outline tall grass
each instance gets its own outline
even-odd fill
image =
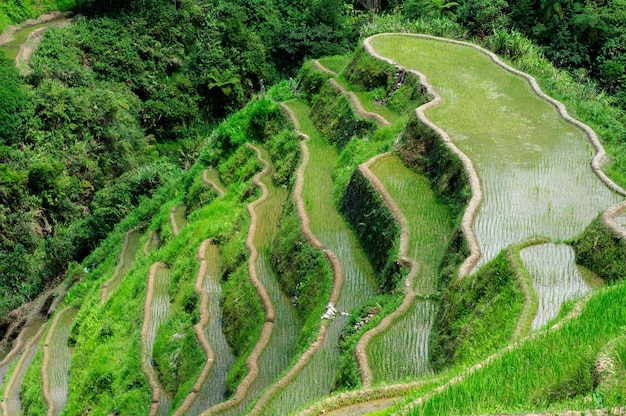
[[[626,287],[622,282],[614,286],[598,290],[585,306],[579,318],[568,322],[559,329],[545,331],[538,337],[528,340],[474,373],[465,377],[463,381],[453,385],[409,411],[409,414],[422,415],[507,413],[512,412],[569,409],[589,409],[595,406],[594,400],[589,400],[595,387],[593,377],[594,359],[607,343],[621,334],[626,323],[626,311],[620,301],[626,294]],[[604,395],[603,407],[623,406],[624,389]]]

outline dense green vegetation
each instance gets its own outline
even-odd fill
[[[348,59],[360,36],[390,29],[468,36],[537,76],[542,85],[600,133],[613,161],[607,171],[620,183],[626,183],[626,5],[623,1],[390,1],[370,9],[368,1],[10,0],[0,5],[0,28],[51,9],[73,9],[81,14],[70,27],[50,29],[32,60],[33,74],[23,77],[0,56],[0,316],[64,278],[76,282],[64,302],[80,308],[70,335],[74,347],[67,413],[144,414],[151,393],[139,364],[141,325],[148,267],[155,261],[164,261],[171,270],[171,314],[158,330],[152,362],[175,410],[187,396],[203,366],[204,356],[191,328],[200,318],[194,289],[197,250],[202,240],[211,237],[221,252],[223,332],[235,358],[223,395],[230,395],[247,373],[246,360],[255,345],[264,321],[263,308],[248,275],[245,244],[250,219],[244,207],[260,195],[249,179],[262,168],[248,142],[264,143],[275,167],[274,184],[291,192],[295,171],[301,161],[298,140],[278,102],[294,97],[286,79],[292,75],[297,94],[310,104],[310,119],[320,133],[315,145],[325,146],[317,176],[332,175],[332,187],[326,187],[369,258],[356,259],[359,264],[372,263],[380,291],[362,300],[352,292],[343,334],[337,322],[331,339],[341,338],[333,391],[358,387],[361,384],[353,349],[362,334],[375,326],[401,303],[399,283],[406,272],[396,261],[398,225],[367,181],[355,168],[378,152],[394,150],[408,169],[425,175],[434,191],[434,200],[458,223],[469,197],[468,181],[459,159],[411,111],[428,99],[414,74],[406,74],[401,89],[388,96],[398,79],[395,68],[358,50]],[[620,283],[600,293],[577,322],[563,330],[525,343],[485,372],[434,400],[417,412],[481,412],[587,406],[585,397],[623,406],[623,388],[613,384],[598,388],[594,361],[609,342],[620,374],[626,373]],[[509,345],[524,307],[517,249],[505,250],[468,279],[455,281],[458,264],[466,257],[465,241],[458,231],[450,243],[442,264],[432,264],[442,292],[427,297],[440,303],[430,359],[443,378]],[[331,269],[321,252],[306,243],[290,197],[284,207],[269,255],[285,295],[296,308],[303,325],[297,345],[298,353],[308,348],[318,329],[331,286]],[[573,242],[580,263],[607,279],[617,281],[624,277],[625,244],[597,219]],[[112,275],[125,232],[135,226],[145,242],[150,231],[158,233],[161,246],[138,258],[113,296],[100,305],[101,285]],[[327,84],[328,77],[309,62],[297,71],[307,57],[336,55],[323,61],[338,73],[337,82],[354,92],[368,110],[387,115],[393,125],[382,127],[356,114],[348,98]],[[41,395],[41,355],[38,353],[25,379],[21,400],[26,415],[46,412]],[[526,363],[548,356],[547,365],[530,369],[517,390],[505,383],[509,368],[525,369]],[[185,202],[189,223],[174,237],[168,218],[171,207]],[[202,170],[211,166],[229,190],[223,197],[202,182]],[[512,392],[505,404],[483,392],[497,384]],[[343,218],[330,221],[324,214],[312,220],[319,229],[330,229]],[[309,110],[301,100],[294,103],[308,118]],[[555,69],[546,57],[569,73]]]

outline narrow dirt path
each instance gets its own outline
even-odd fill
[[[333,285],[328,303],[337,304],[343,283],[344,279],[344,275],[343,270],[336,255],[322,244],[313,233],[310,228],[310,224],[303,196],[304,176],[305,171],[309,162],[309,152],[306,143],[308,136],[304,135],[305,139],[300,142],[301,156],[302,158],[301,163],[296,173],[296,179],[294,187],[294,197],[296,205],[297,214],[300,220],[301,226],[301,231],[311,246],[322,251],[332,266],[334,278]],[[262,414],[264,408],[278,392],[285,388],[294,378],[310,361],[315,355],[323,344],[328,331],[327,322],[323,322],[321,326],[316,339],[302,355],[293,367],[278,381],[269,388],[259,399],[250,412],[251,415],[258,415]],[[285,106],[280,106],[287,111],[287,113],[292,121],[295,120],[294,127],[298,129],[299,125],[297,118],[293,112]]]
[[[251,253],[248,259],[248,271],[250,279],[255,287],[262,301],[265,312],[265,322],[263,326],[259,340],[250,354],[246,362],[248,369],[248,373],[244,379],[239,384],[233,397],[228,400],[210,408],[201,415],[209,415],[218,414],[239,405],[245,397],[250,387],[258,376],[259,372],[258,362],[261,355],[269,343],[276,319],[276,314],[270,298],[264,286],[260,280],[256,265],[259,254],[254,242],[254,238],[258,224],[258,218],[255,208],[266,200],[268,196],[268,191],[267,187],[261,180],[264,176],[268,175],[271,169],[270,162],[264,159],[259,149],[250,143],[246,145],[255,151],[258,159],[264,166],[263,170],[255,175],[252,180],[255,185],[259,187],[262,191],[261,197],[249,204],[247,209],[251,219],[248,234],[246,240],[246,246]]]
[[[152,318],[153,300],[155,293],[155,282],[158,269],[167,267],[164,263],[158,262],[152,265],[149,271],[145,302],[144,303],[144,314],[141,332],[141,349],[142,353],[141,362],[141,366],[143,371],[147,377],[152,390],[152,394],[149,415],[156,416],[159,411],[160,404],[165,396],[165,392],[158,379],[157,373],[151,363],[152,359],[152,344],[154,340],[150,341],[150,335],[152,323]]]
[[[207,379],[215,361],[215,354],[205,334],[205,329],[208,324],[210,318],[209,307],[209,294],[204,288],[204,281],[206,277],[208,266],[208,262],[206,258],[207,250],[208,246],[212,244],[212,240],[208,239],[203,241],[198,250],[197,257],[200,262],[195,284],[195,291],[200,297],[199,310],[200,308],[200,321],[194,325],[194,332],[206,356],[206,360],[203,368],[199,376],[190,393],[173,415],[177,416],[181,416],[187,413],[197,398],[203,386]]]
[[[69,374],[71,363],[70,349],[67,344],[69,338],[71,326],[74,318],[78,310],[72,306],[68,306],[58,313],[57,313],[51,325],[45,340],[42,352],[43,357],[42,364],[41,373],[43,385],[43,393],[45,400],[48,405],[47,416],[56,416],[62,411],[66,404],[68,391]]]
[[[221,197],[227,192],[214,170],[208,168],[203,171],[202,179],[205,185],[212,187]]]
[[[4,399],[1,404],[3,416],[13,416],[21,414],[21,402],[19,392],[25,373],[33,359],[37,349],[39,341],[46,327],[46,323],[41,323],[41,326],[24,347],[22,354],[13,372],[11,377],[6,385],[4,393]]]

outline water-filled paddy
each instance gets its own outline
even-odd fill
[[[531,326],[532,331],[541,328],[550,320],[556,317],[563,303],[584,295],[593,288],[593,283],[585,280],[576,266],[574,259],[574,250],[568,245],[549,243],[526,248],[520,251],[520,255],[530,275],[538,300],[538,309]]]
[[[58,321],[54,332],[50,339],[49,348],[49,352],[50,356],[48,373],[49,377],[50,394],[55,406],[55,415],[60,414],[67,402],[69,375],[71,364],[71,349],[67,345],[72,325],[78,310],[74,308],[69,308],[60,312],[62,314]]]
[[[391,155],[379,159],[371,165],[370,169],[384,185],[407,221],[408,241],[407,256],[419,264],[419,270],[414,282],[414,290],[419,294],[431,294],[437,290],[438,268],[451,239],[453,231],[453,225],[451,216],[445,205],[438,201],[426,178],[409,170],[396,155]],[[417,301],[404,316],[396,322],[384,333],[375,338],[368,349],[368,353],[375,380],[382,381],[400,380],[423,375],[431,371],[428,361],[428,342],[435,312],[436,304],[430,301]]]
[[[19,51],[20,46],[25,43],[26,40],[31,33],[40,28],[52,26],[66,20],[65,16],[57,19],[44,23],[39,24],[22,28],[14,33],[13,36],[14,39],[10,42],[1,46],[0,47],[0,52],[4,53],[5,57],[14,61]]]
[[[337,255],[343,269],[345,279],[339,300],[336,306],[340,312],[348,312],[364,303],[375,292],[374,272],[356,239],[335,207],[333,200],[333,192],[334,186],[330,175],[338,157],[336,149],[319,136],[308,117],[308,108],[300,102],[290,102],[289,105],[297,115],[301,124],[301,130],[312,138],[307,143],[311,155],[304,176],[303,196],[312,231],[320,241]],[[269,415],[281,415],[291,413],[307,403],[329,394],[331,386],[337,374],[340,359],[338,344],[340,334],[347,321],[347,317],[339,315],[329,325],[328,332],[324,343],[306,367],[295,377],[291,383],[271,401],[262,414]]]
[[[535,94],[526,80],[499,67],[488,57],[472,48],[436,40],[397,35],[387,35],[372,39],[372,45],[377,52],[403,65],[424,73],[434,87],[443,96],[443,103],[427,111],[427,117],[446,131],[453,141],[474,163],[483,186],[484,198],[473,226],[483,255],[479,266],[492,259],[499,251],[512,243],[536,236],[545,236],[558,240],[571,238],[581,233],[587,224],[602,211],[620,200],[618,196],[609,191],[591,170],[590,163],[593,151],[588,139],[582,131],[562,119],[553,106]]]
[[[192,415],[198,415],[211,406],[224,400],[226,393],[226,376],[234,362],[234,357],[223,333],[222,326],[222,312],[220,306],[220,301],[222,290],[220,282],[221,275],[220,270],[221,257],[218,245],[210,244],[206,248],[205,258],[207,262],[207,271],[203,283],[203,288],[209,295],[209,320],[205,332],[206,337],[214,352],[215,358],[212,369],[200,392],[198,397],[193,404],[187,414]]]
[[[258,222],[253,241],[259,255],[255,265],[259,279],[268,293],[276,314],[276,319],[269,342],[259,358],[259,373],[240,406],[227,414],[243,414],[253,401],[268,387],[273,383],[280,374],[287,370],[296,350],[296,343],[302,326],[297,313],[290,301],[281,288],[274,272],[268,254],[272,241],[276,236],[284,202],[288,196],[285,188],[273,186],[272,178],[275,171],[267,151],[259,145],[255,145],[261,155],[262,159],[270,163],[270,171],[259,180],[267,187],[267,199],[254,207]]]

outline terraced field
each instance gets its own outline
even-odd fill
[[[593,134],[566,117],[557,105],[541,95],[527,77],[514,72],[475,47],[428,37],[380,34],[364,42],[391,79],[389,96],[402,89],[403,71],[416,72],[433,100],[417,109],[418,119],[370,100],[372,93],[348,80],[345,58],[328,58],[311,65],[309,76],[324,76],[317,90],[306,91],[308,98],[330,94],[331,100],[348,99],[347,120],[359,131],[342,146],[332,144],[344,126],[328,115],[334,127],[326,137],[314,123],[324,109],[298,98],[283,103],[300,143],[279,109],[271,122],[288,124],[284,132],[261,143],[240,143],[224,133],[232,150],[213,169],[198,165],[190,170],[190,178],[211,193],[204,207],[187,208],[182,182],[173,187],[170,201],[161,205],[144,234],[138,223],[117,232],[116,262],[99,255],[64,301],[68,306],[57,313],[46,337],[44,321],[29,327],[25,345],[0,364],[0,375],[4,377],[3,414],[21,414],[20,391],[23,377],[39,346],[43,348],[38,364],[45,404],[31,404],[33,380],[23,389],[30,406],[25,414],[62,414],[124,414],[124,409],[138,409],[137,414],[165,415],[252,414],[363,414],[369,412],[428,415],[508,413],[624,405],[625,392],[620,352],[626,326],[625,289],[623,282],[608,285],[591,271],[576,264],[576,240],[600,213],[624,199],[624,192],[600,173],[593,155],[602,153]],[[491,349],[482,359],[434,371],[431,344],[433,325],[446,300],[444,269],[471,290],[481,269],[491,267],[499,256],[519,267],[496,279],[513,279],[524,300],[514,314],[517,329],[506,346]],[[294,204],[302,243],[311,245],[332,272],[332,288],[313,309],[321,314],[305,321],[299,313],[297,296],[289,297],[282,281],[272,257],[275,242],[281,240],[281,217]],[[384,260],[369,258],[365,246],[390,237],[375,224],[364,238],[339,210],[338,195],[350,187],[347,178],[359,172],[380,204],[365,213],[364,223],[387,208],[399,232]],[[445,147],[467,183],[469,207],[454,207],[445,191],[453,181],[442,161],[420,162],[421,158],[443,157]],[[428,126],[442,137],[407,150],[406,120]],[[297,166],[292,194],[288,185],[279,186],[280,169],[290,163]],[[89,361],[128,363],[97,375]],[[606,239],[624,252],[623,228]],[[281,159],[280,148],[298,148],[300,157]],[[626,228],[624,208],[614,208],[615,224]],[[488,312],[489,304],[471,312],[478,325]],[[395,287],[384,288],[387,270],[395,270]],[[126,391],[111,391],[118,379],[124,379]],[[614,363],[613,379],[603,369],[606,362]],[[233,338],[247,343],[245,349],[229,343]],[[125,311],[122,323],[112,311]],[[83,395],[94,403],[80,403]],[[240,325],[234,334],[228,325]]]

